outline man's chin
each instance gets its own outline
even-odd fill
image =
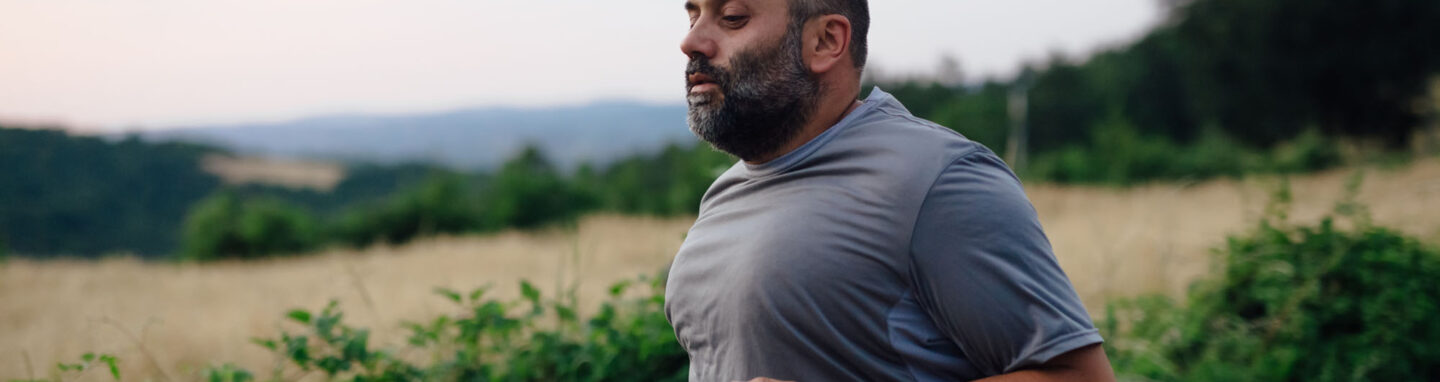
[[[723,95],[717,91],[708,91],[704,92],[692,93],[687,95],[687,101],[690,107],[694,108],[699,107],[718,107],[723,102]]]

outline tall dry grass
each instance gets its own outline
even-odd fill
[[[425,239],[397,247],[379,246],[361,250],[332,250],[311,256],[248,262],[221,262],[205,264],[147,264],[131,258],[115,258],[98,261],[32,261],[13,259],[0,272],[0,380],[29,377],[29,366],[41,377],[59,361],[69,361],[86,351],[108,352],[121,357],[126,377],[193,380],[198,370],[213,362],[233,362],[256,371],[268,370],[275,358],[248,340],[255,336],[275,336],[286,310],[297,308],[317,309],[333,298],[339,300],[350,322],[374,328],[378,342],[403,343],[400,320],[425,320],[452,309],[453,305],[433,295],[435,286],[463,290],[492,283],[498,295],[518,296],[518,281],[525,278],[552,293],[560,283],[581,282],[578,292],[582,306],[597,306],[609,282],[659,272],[678,248],[691,221],[683,219],[663,220],[633,217],[597,216],[585,219],[573,233],[560,230],[535,233],[509,232],[488,236],[442,237]]]
[[[259,261],[177,265],[144,263],[126,257],[95,261],[33,261],[14,259],[0,269],[0,379],[42,377],[58,362],[92,350],[120,355],[126,379],[192,380],[201,368],[213,362],[231,362],[260,372],[278,360],[248,341],[250,337],[275,335],[285,311],[295,307],[317,308],[333,297],[341,302],[349,320],[374,329],[377,342],[400,343],[399,321],[428,318],[451,306],[429,292],[437,286],[465,289],[492,283],[498,295],[517,296],[517,280],[528,279],[552,293],[562,284],[578,280],[582,306],[596,306],[609,282],[662,270],[677,249],[692,220],[605,216],[585,218],[575,230],[424,239],[402,246],[330,251],[314,256]],[[1209,271],[1209,250],[1223,243],[1224,235],[1248,229],[1263,210],[1275,181],[1272,177],[1187,184],[1164,183],[1125,189],[1036,185],[1027,187],[1061,263],[1091,312],[1098,312],[1107,299],[1151,292],[1181,293],[1189,282]],[[1395,170],[1370,170],[1359,195],[1378,222],[1433,241],[1440,234],[1440,161],[1432,158]],[[1291,178],[1295,198],[1292,216],[1299,221],[1314,220],[1338,201],[1352,169]],[[97,372],[86,379],[102,379]]]

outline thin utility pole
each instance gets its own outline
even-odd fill
[[[1010,133],[1007,141],[1006,160],[1015,172],[1023,171],[1027,163],[1028,131],[1028,125],[1026,120],[1028,104],[1028,81],[1017,81],[1012,87],[1008,97],[1008,111],[1010,123]]]

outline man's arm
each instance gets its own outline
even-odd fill
[[[1080,348],[1058,356],[1043,364],[1033,368],[985,378],[974,382],[1041,382],[1056,381],[1071,382],[1075,381],[1096,382],[1112,382],[1116,379],[1101,345],[1097,344]],[[747,382],[791,382],[761,377],[757,377]]]
[[[999,158],[984,148],[956,159],[936,180],[927,195],[913,233],[911,245],[912,273],[918,303],[930,316],[939,331],[961,349],[966,359],[982,375],[1016,378],[1067,375],[1110,367],[1098,345],[1103,341],[1055,257],[1034,210],[1015,176]]]
[[[1043,364],[1031,369],[1022,370],[978,380],[977,382],[1030,382],[1053,381],[1115,381],[1115,376],[1101,345],[1097,344],[1080,348],[1058,356]]]

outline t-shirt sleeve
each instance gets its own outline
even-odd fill
[[[955,343],[974,366],[987,375],[1002,374],[1041,364],[1058,355],[1102,341],[1066,275],[1061,270],[1036,215],[1019,182],[1005,164],[989,150],[982,149],[955,160],[936,180],[921,208],[912,237],[912,275],[920,303],[943,334]]]

